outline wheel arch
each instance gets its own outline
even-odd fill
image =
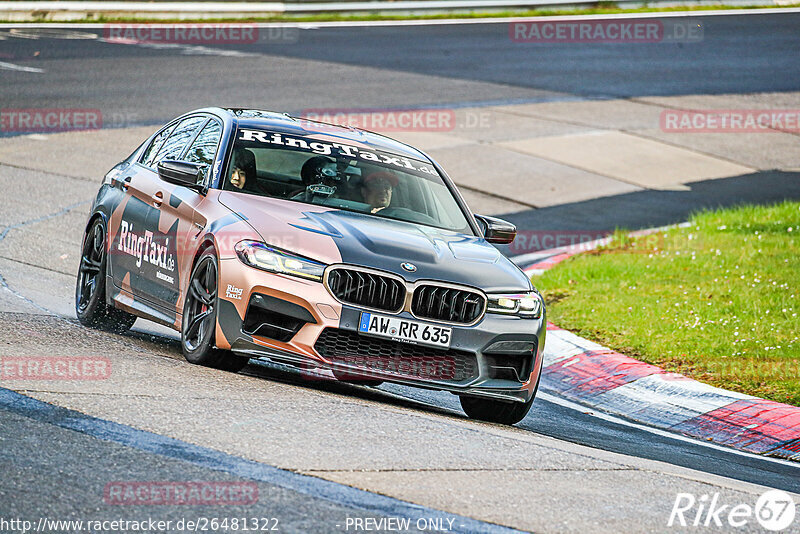
[[[108,215],[104,212],[102,210],[96,209],[90,215],[85,226],[84,231],[84,237],[88,232],[88,231],[92,225],[98,218],[102,220],[107,232],[108,232]]]
[[[195,252],[192,260],[190,272],[191,273],[196,265],[198,260],[203,253],[210,248],[214,250],[217,255],[218,255],[219,248],[214,238],[213,234],[206,234],[202,239]]]

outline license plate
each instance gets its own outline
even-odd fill
[[[380,337],[388,338],[397,341],[413,344],[426,345],[445,348],[449,348],[451,340],[452,328],[427,324],[422,322],[364,312],[360,315],[359,332]]]

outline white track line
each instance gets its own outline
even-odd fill
[[[710,442],[702,441],[676,433],[637,423],[608,414],[591,407],[578,404],[564,399],[555,395],[540,391],[536,396],[541,399],[566,408],[582,412],[587,415],[601,419],[609,422],[634,428],[657,435],[737,455],[771,462],[800,469],[800,463],[761,455],[735,449]]]
[[[5,62],[0,62],[0,70],[7,70],[24,72],[41,73],[46,72],[42,69],[32,67],[28,67]]]

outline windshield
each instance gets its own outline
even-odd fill
[[[452,194],[432,164],[372,149],[365,149],[343,143],[322,141],[310,136],[297,136],[252,129],[240,129],[237,134],[231,161],[221,187],[226,190],[301,202],[426,225],[469,234],[473,233],[464,214]]]

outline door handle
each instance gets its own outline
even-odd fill
[[[160,207],[163,201],[163,194],[161,191],[157,191],[152,198],[154,207]]]

